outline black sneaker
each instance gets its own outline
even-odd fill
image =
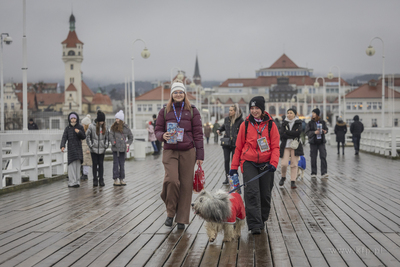
[[[181,230],[184,229],[185,229],[185,224],[178,223],[177,226],[177,228]]]
[[[261,229],[257,228],[251,230],[251,234],[256,235],[262,234],[261,233]]]
[[[167,217],[166,222],[165,220],[165,225],[169,227],[171,227],[173,223],[173,218],[171,217]]]
[[[279,183],[279,186],[283,186],[286,179],[286,177],[282,177]]]
[[[291,181],[291,189],[293,189],[297,188],[296,183],[295,185],[295,181]]]

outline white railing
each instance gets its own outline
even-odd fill
[[[395,157],[399,156],[400,146],[400,128],[365,128],[361,136],[360,146],[360,150],[387,156]]]
[[[39,175],[43,174],[45,178],[65,174],[67,170],[67,150],[63,154],[60,149],[60,145],[63,133],[63,130],[32,130],[27,132],[19,131],[8,131],[5,133],[0,133],[0,141],[2,149],[0,156],[0,161],[2,165],[0,176],[1,178],[0,189],[4,188],[6,184],[6,178],[11,178],[14,185],[22,184],[22,177],[29,177],[29,181],[37,181]],[[133,157],[138,160],[144,160],[147,153],[153,152],[152,144],[148,140],[148,134],[147,130],[133,130],[134,141],[126,158]]]
[[[54,175],[60,175],[65,173],[67,161],[67,154],[60,151],[60,144],[62,136],[62,131],[55,131],[52,133],[43,133],[40,131],[30,131],[27,133],[16,132],[10,133],[4,133],[0,134],[0,138],[2,149],[0,156],[0,161],[2,162],[0,190],[6,185],[6,178],[9,177],[12,179],[12,184],[22,184],[22,176],[26,176],[29,177],[29,181],[37,181],[40,174],[43,174],[47,178],[51,177]]]

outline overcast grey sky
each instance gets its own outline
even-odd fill
[[[301,0],[247,0],[156,0],[37,0],[33,1],[27,0],[28,76],[28,81],[59,81],[64,79],[64,64],[61,59],[62,51],[61,42],[68,36],[71,5],[76,19],[76,30],[78,37],[84,44],[82,70],[85,78],[93,80],[103,85],[116,82],[123,82],[125,77],[131,74],[131,56],[135,55],[135,80],[169,79],[171,67],[181,67],[189,76],[193,75],[196,53],[198,54],[202,80],[224,80],[228,78],[244,77],[248,78],[255,77],[255,70],[269,66],[285,52],[298,66],[313,68],[316,74],[327,74],[331,65],[338,65],[343,73],[381,73],[382,59],[382,44],[377,40],[373,42],[376,52],[375,56],[369,57],[364,53],[372,37],[379,36],[385,41],[386,73],[400,73],[400,32],[399,0]],[[4,81],[22,82],[22,0],[0,0],[0,31],[9,33],[14,41],[11,45],[3,47]],[[132,42],[137,38],[145,39],[152,56],[146,60],[139,56],[143,46],[140,42],[132,46]]]

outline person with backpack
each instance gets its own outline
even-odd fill
[[[285,120],[282,123],[280,131],[281,144],[280,145],[280,158],[282,158],[281,165],[281,179],[279,183],[280,186],[283,186],[286,179],[287,168],[289,164],[289,159],[290,157],[291,188],[293,189],[297,188],[295,182],[297,177],[298,163],[300,156],[304,155],[303,149],[302,145],[300,141],[300,135],[302,131],[302,122],[297,116],[297,111],[290,107],[287,111],[287,115]],[[294,145],[296,141],[298,145],[295,149]]]
[[[190,103],[186,93],[186,89],[181,80],[176,80],[172,83],[170,98],[167,104],[160,110],[157,118],[155,131],[157,139],[165,143],[162,157],[162,161],[165,171],[165,175],[162,187],[161,197],[165,204],[167,212],[167,217],[165,223],[166,226],[172,226],[174,217],[179,229],[184,229],[189,222],[191,206],[193,186],[194,168],[196,163],[201,166],[204,159],[203,136],[203,129],[200,114],[196,107]]]
[[[217,131],[217,134],[221,134],[221,132],[225,131],[224,138],[229,140],[228,144],[223,143],[221,138],[221,144],[224,153],[225,179],[222,184],[229,184],[229,175],[231,155],[233,156],[236,146],[236,141],[239,128],[243,121],[244,121],[242,117],[242,113],[238,105],[239,104],[233,104],[229,109],[229,116],[225,118],[224,123]]]
[[[77,113],[71,112],[68,116],[69,125],[65,129],[62,138],[60,146],[61,151],[64,152],[66,144],[67,142],[68,154],[68,187],[73,187],[75,188],[80,187],[80,181],[79,177],[81,165],[83,161],[82,140],[84,140],[86,137],[83,126],[79,122],[79,117]]]
[[[232,176],[238,173],[239,164],[243,175],[243,180],[246,185],[244,188],[244,196],[246,211],[246,217],[248,228],[252,234],[260,234],[262,229],[266,226],[266,222],[268,219],[271,206],[271,193],[274,182],[274,173],[278,165],[279,159],[279,145],[280,137],[278,129],[270,115],[265,110],[265,100],[263,96],[256,96],[249,101],[250,114],[241,125],[237,136],[236,147],[229,173]],[[267,170],[269,170],[258,179],[251,182],[248,181]]]
[[[109,145],[109,132],[106,126],[105,121],[105,114],[101,110],[97,110],[97,117],[93,123],[89,125],[87,133],[87,143],[90,148],[91,155],[92,161],[93,185],[95,187],[99,185],[101,186],[105,186],[104,179],[104,161],[105,153]]]
[[[352,137],[355,151],[355,155],[358,155],[359,153],[360,144],[361,134],[363,132],[364,128],[362,121],[361,123],[358,115],[355,115],[353,119],[355,121],[351,124],[350,129],[351,134],[352,132]],[[375,127],[377,127],[376,125]]]
[[[129,152],[129,148],[133,141],[133,135],[128,125],[124,121],[124,114],[122,110],[121,110],[115,114],[115,121],[110,129],[109,136],[109,140],[111,144],[111,148],[113,153],[113,172],[114,186],[126,186],[125,177],[125,163],[126,153]]]
[[[308,138],[310,146],[311,168],[311,178],[317,178],[317,156],[319,151],[321,162],[321,172],[322,178],[328,178],[327,169],[327,162],[326,160],[327,154],[325,145],[326,141],[326,134],[328,133],[328,129],[326,123],[323,119],[319,117],[321,111],[317,108],[312,111],[312,119],[308,123],[306,127],[306,134]]]

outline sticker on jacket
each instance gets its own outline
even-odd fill
[[[260,151],[263,152],[269,151],[269,145],[268,145],[266,137],[262,137],[262,138],[257,139],[257,141]]]

